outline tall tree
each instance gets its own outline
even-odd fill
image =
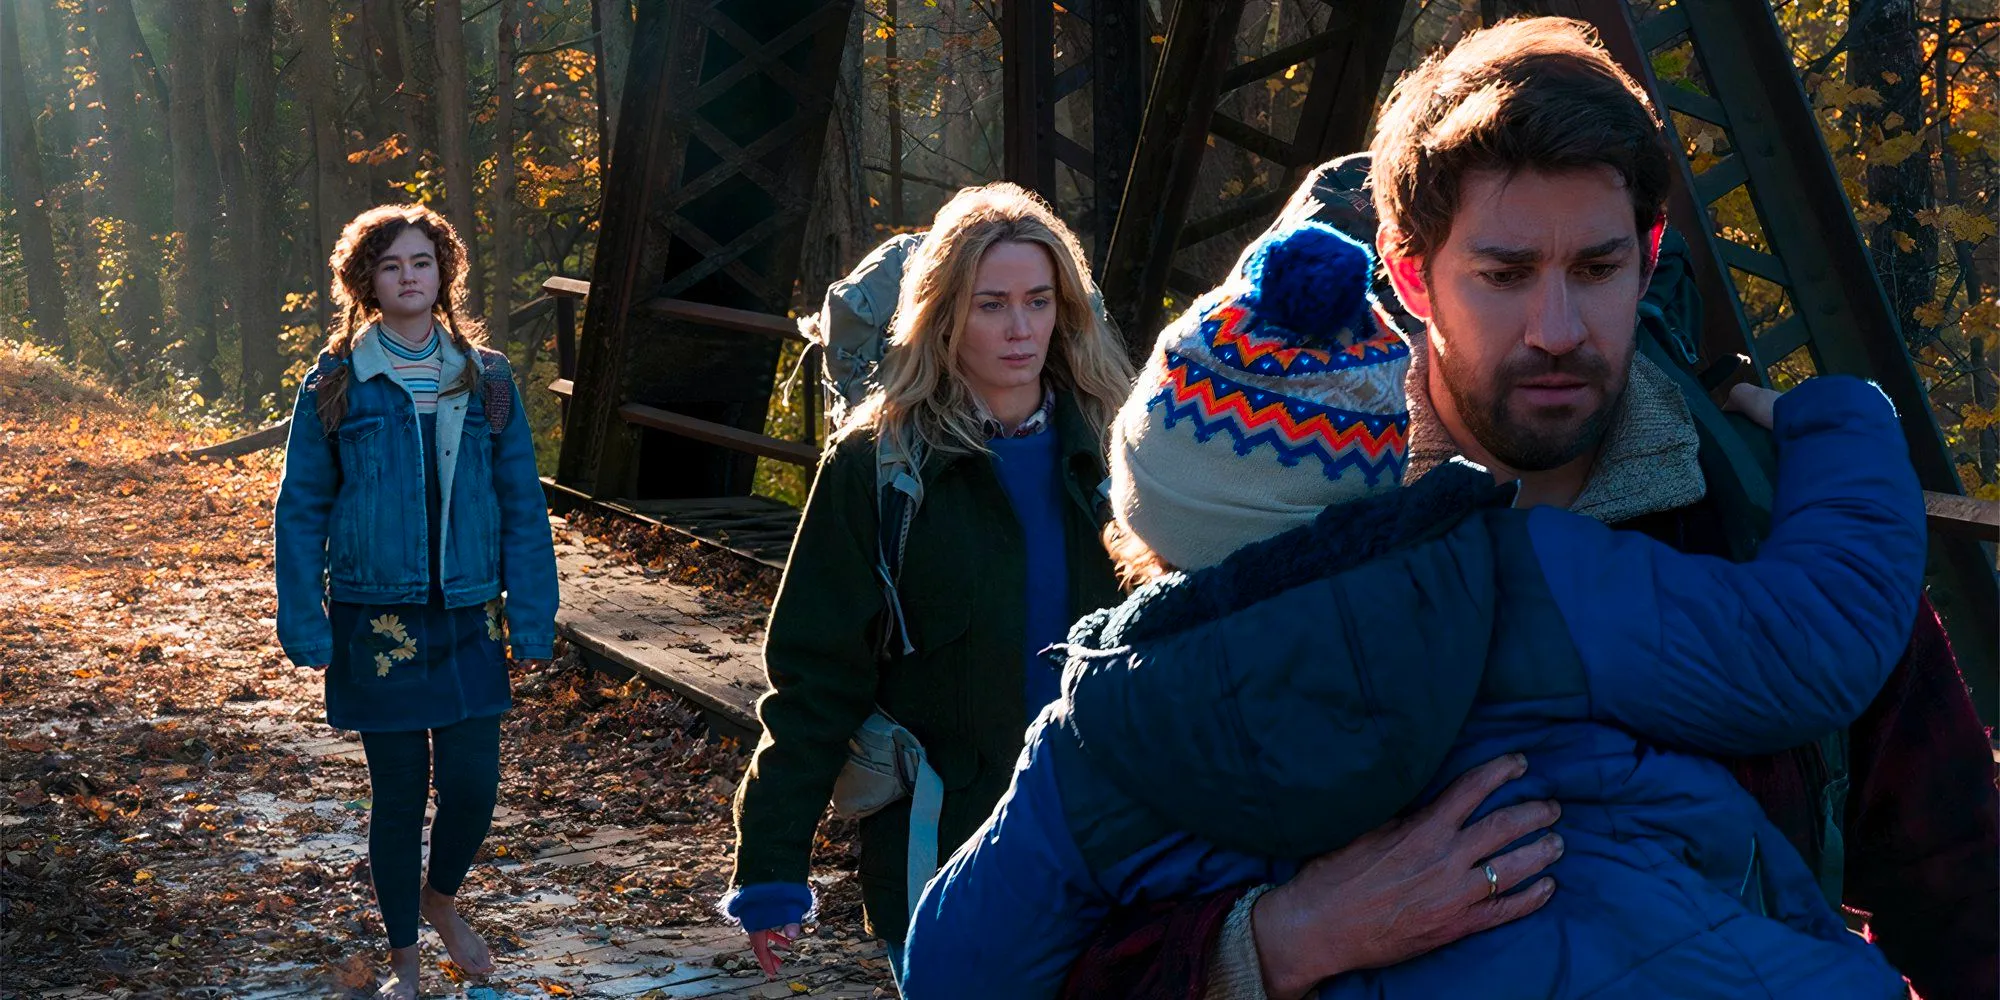
[[[236,99],[242,33],[233,10],[225,5],[206,6],[206,59],[202,59],[209,147],[214,159],[224,207],[221,229],[224,238],[215,255],[229,286],[218,293],[226,297],[226,309],[218,314],[236,327],[239,351],[248,351],[250,338],[270,335],[252,330],[250,323],[255,301],[270,298],[271,284],[259,257],[252,256],[251,235],[254,194],[248,189]],[[259,371],[244,356],[239,372],[239,408],[249,418],[261,416]]]
[[[499,0],[499,20],[494,75],[495,164],[489,213],[493,234],[491,253],[493,279],[492,310],[487,324],[496,345],[505,351],[511,344],[510,315],[511,295],[515,274],[515,255],[519,250],[514,194],[516,173],[514,121],[517,38],[516,0]]]
[[[296,9],[301,37],[299,58],[302,66],[301,84],[309,111],[314,183],[314,260],[323,262],[314,266],[315,285],[319,290],[319,319],[323,329],[332,322],[331,305],[326,293],[331,279],[323,263],[346,220],[346,200],[343,196],[344,158],[338,132],[339,96],[336,91],[332,25],[327,0],[297,0]]]
[[[77,113],[62,96],[72,87],[67,63],[73,50],[69,40],[69,24],[64,10],[55,4],[22,3],[17,6],[16,39],[30,38],[22,65],[30,71],[28,104],[37,122],[41,148],[44,152],[44,178],[58,185],[74,175],[74,161],[69,155],[77,143]]]
[[[177,329],[185,344],[184,351],[203,398],[220,400],[225,392],[216,364],[218,311],[214,285],[214,235],[218,184],[206,113],[208,85],[202,69],[207,53],[207,11],[197,3],[174,3],[171,36],[171,86],[177,97],[171,103],[171,138],[173,173],[173,215],[175,235],[174,296]]]
[[[366,57],[370,119],[367,137],[372,147],[367,163],[372,199],[386,198],[388,184],[408,179],[413,161],[416,140],[406,66],[406,30],[401,3],[396,0],[362,0],[360,22]]]
[[[473,265],[468,268],[472,315],[486,315],[483,274],[478,249],[473,164],[469,148],[468,89],[461,0],[437,0],[433,10],[432,32],[437,61],[436,106],[439,151],[445,178],[446,212],[467,247]]]
[[[634,21],[631,0],[591,0],[592,21],[596,34],[596,65],[600,177],[608,170],[612,146],[634,31]]]
[[[9,123],[0,133],[6,152],[5,191],[13,209],[12,226],[19,232],[27,282],[28,307],[37,341],[57,347],[66,358],[72,354],[67,324],[65,290],[60,264],[55,251],[40,153],[29,105],[13,3],[0,2],[0,119]]]
[[[424,5],[404,4],[405,68],[405,95],[409,97],[419,164],[427,164],[434,172],[438,167],[438,152],[440,145],[438,130],[436,50],[432,12]]]
[[[153,236],[159,229],[153,206],[159,203],[147,181],[159,159],[157,147],[143,129],[146,116],[163,116],[164,94],[129,0],[86,0],[85,9],[93,68],[104,113],[104,165],[107,215],[118,222],[123,256],[117,276],[118,289],[115,321],[123,346],[112,349],[142,367],[158,361],[161,295]]]
[[[1912,345],[1921,345],[1931,332],[1915,315],[1934,295],[1939,246],[1936,229],[1919,224],[1919,214],[1933,207],[1931,152],[1922,92],[1924,61],[1920,44],[1915,0],[1849,0],[1849,83],[1874,90],[1882,97],[1879,103],[1858,103],[1855,107],[1865,149],[1870,148],[1866,178],[1867,199],[1888,213],[1867,235],[1876,270],[1891,300],[1905,339]]]
[[[1936,107],[1934,113],[1937,151],[1942,169],[1944,203],[1961,205],[1963,196],[1960,155],[1953,142],[1953,97],[1955,89],[1955,65],[1947,35],[1954,20],[1953,0],[1941,0],[1937,24],[1942,29],[1933,56],[1932,84]],[[1989,350],[1984,330],[1967,330],[1967,365],[1970,370],[1971,392],[1974,404],[1988,415],[1995,412],[2000,386],[1996,386],[1996,352]],[[1974,241],[1940,236],[1949,240],[1966,301],[1978,309],[1986,294]],[[1990,424],[1975,432],[1977,466],[1982,483],[2000,483],[2000,431]],[[1964,484],[1969,490],[1980,485],[1969,481]],[[1947,312],[1953,303],[1946,301]]]
[[[886,102],[887,114],[886,132],[888,144],[887,166],[888,194],[888,217],[891,226],[902,226],[904,219],[904,173],[902,103],[899,82],[899,52],[898,40],[902,26],[898,21],[897,0],[885,0],[884,77],[887,90]]]
[[[275,54],[274,0],[247,0],[239,42],[239,62],[247,93],[248,122],[243,135],[243,177],[236,251],[238,277],[242,284],[236,302],[243,376],[241,388],[245,413],[256,414],[264,408],[264,399],[278,390],[283,371],[279,350],[280,318],[276,305],[280,292],[271,286],[270,275],[291,273],[272,265],[279,258],[273,232],[281,203],[275,153],[277,68]]]

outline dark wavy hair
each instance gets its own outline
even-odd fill
[[[446,217],[419,204],[394,204],[367,209],[344,227],[328,260],[333,276],[331,299],[340,309],[324,349],[338,359],[350,357],[354,336],[380,317],[380,305],[374,293],[373,272],[380,257],[406,229],[418,229],[433,242],[440,278],[438,297],[431,311],[458,349],[469,352],[487,343],[483,326],[462,314],[468,294],[468,249]],[[344,419],[349,369],[342,365],[322,379],[317,389],[317,411],[324,430],[330,434]],[[459,382],[445,390],[446,394],[474,391],[480,377],[476,366],[467,366]]]
[[[1463,176],[1476,170],[1559,171],[1602,165],[1612,167],[1626,183],[1638,233],[1645,235],[1664,211],[1673,164],[1660,119],[1642,87],[1617,65],[1587,22],[1557,17],[1516,18],[1468,35],[1449,51],[1433,56],[1398,81],[1381,113],[1372,151],[1371,184],[1381,223],[1396,227],[1394,254],[1426,258],[1444,244],[1457,210]]]

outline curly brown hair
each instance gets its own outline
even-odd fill
[[[350,355],[354,337],[380,317],[372,279],[378,259],[406,229],[417,228],[434,243],[441,290],[431,312],[459,349],[469,353],[487,343],[482,325],[460,314],[468,295],[468,250],[449,221],[436,211],[420,204],[396,204],[373,207],[359,214],[344,227],[328,260],[333,276],[331,296],[340,313],[324,348],[329,354],[344,359]],[[343,365],[324,377],[317,390],[317,411],[325,432],[336,430],[345,414],[348,368]],[[459,382],[444,392],[448,394],[473,391],[480,377],[476,366],[467,366]]]

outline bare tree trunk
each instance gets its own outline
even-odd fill
[[[867,93],[863,77],[863,46],[856,31],[850,29],[849,36],[855,39],[845,49],[831,116],[841,124],[840,145],[832,147],[844,156],[847,174],[845,215],[847,222],[841,274],[874,247],[873,220],[869,214],[867,175],[864,163],[866,128]],[[858,4],[854,16],[857,20],[866,17],[865,10]]]
[[[217,196],[217,183],[207,118],[207,82],[203,76],[207,14],[199,4],[174,4],[171,37],[171,84],[178,97],[171,104],[174,227],[177,252],[175,256],[174,297],[177,330],[184,343],[184,355],[197,380],[197,390],[205,400],[219,401],[225,391],[216,363],[218,311],[214,286],[214,230]]]
[[[1854,108],[1864,142],[1875,132],[1894,134],[1917,131],[1925,140],[1917,150],[1893,165],[1870,165],[1866,175],[1867,199],[1889,213],[1867,236],[1875,268],[1889,295],[1906,343],[1914,347],[1928,341],[1933,332],[1914,316],[1917,309],[1931,301],[1934,294],[1939,247],[1937,230],[1918,223],[1917,214],[1933,206],[1929,134],[1923,131],[1924,115],[1921,86],[1924,67],[1914,0],[1849,0],[1850,17],[1866,17],[1849,25],[1850,36],[1860,39],[1849,46],[1850,83],[1873,88],[1884,97],[1880,105]]]
[[[336,88],[332,28],[327,0],[297,0],[296,9],[301,35],[301,86],[308,105],[314,168],[313,259],[318,262],[313,270],[318,295],[320,324],[323,330],[332,324],[331,301],[326,293],[332,277],[323,264],[347,219],[343,186],[344,161],[338,130],[340,103]]]
[[[898,11],[897,0],[885,0],[885,12],[889,30],[884,42],[887,119],[888,218],[891,226],[902,226],[904,218],[904,168],[901,99],[898,74],[898,37],[901,27],[897,19]]]
[[[599,143],[599,177],[607,176],[634,30],[634,21],[631,0],[592,0],[592,17],[597,36],[596,48],[597,60]]]
[[[405,95],[409,97],[417,163],[435,170],[439,165],[439,139],[437,127],[437,80],[434,36],[431,14],[419,5],[405,4],[404,8],[405,66]]]
[[[1952,75],[1951,46],[1941,44],[1935,49],[1932,73],[1935,106],[1936,145],[1942,169],[1943,199],[1946,204],[1961,204],[1960,159],[1949,141],[1954,123],[1951,114]],[[1996,385],[1996,363],[2000,358],[1988,352],[1981,331],[1963,329],[1968,341],[1968,364],[1974,404],[1987,413],[1993,413],[2000,387]],[[1974,243],[1960,240],[1949,241],[1968,304],[1979,304],[1986,294]],[[2000,483],[2000,431],[1989,425],[1976,432],[1978,473],[1983,484]],[[1940,23],[1949,24],[1953,18],[1953,0],[1942,0],[1938,13]],[[1967,482],[1963,485],[1969,490],[1981,484]],[[1951,301],[1945,302],[1946,311],[1951,310]]]
[[[376,154],[369,158],[368,170],[371,201],[387,198],[390,185],[410,178],[415,139],[406,66],[402,5],[395,0],[363,0],[361,15],[364,43],[369,55],[366,61],[370,118],[367,136]]]
[[[33,120],[29,111],[14,5],[0,0],[0,119],[8,124],[0,133],[5,145],[6,191],[17,217],[27,282],[28,306],[35,341],[58,348],[66,359],[74,356],[67,323],[65,293],[59,259],[56,255],[48,208],[48,197]]]
[[[445,178],[446,212],[467,247],[471,264],[468,268],[471,301],[468,306],[472,315],[485,316],[485,297],[478,250],[473,165],[469,149],[467,104],[469,95],[460,0],[437,0],[433,10],[432,30],[438,68],[435,92],[439,148]]]
[[[69,21],[63,10],[53,4],[24,3],[19,5],[16,32],[18,45],[21,37],[38,38],[41,58],[22,62],[33,71],[31,80],[33,99],[27,103],[39,123],[40,148],[51,151],[54,160],[43,164],[45,181],[60,184],[74,175],[73,152],[77,142],[77,113],[60,97],[69,91],[71,84],[67,58],[74,49],[70,41]]]
[[[218,4],[207,8],[207,59],[202,60],[209,147],[216,165],[225,213],[223,225],[225,248],[215,255],[230,279],[220,293],[226,300],[226,309],[216,315],[219,328],[234,323],[240,352],[253,333],[245,316],[250,302],[264,295],[269,283],[259,259],[249,255],[249,230],[252,195],[246,188],[244,158],[235,98],[242,34],[232,9]],[[242,413],[253,419],[263,416],[252,389],[257,375],[247,361],[240,365],[238,402]]]
[[[238,269],[241,288],[236,302],[243,373],[242,389],[245,412],[254,415],[265,409],[265,398],[279,391],[283,370],[279,346],[280,320],[275,289],[271,288],[263,265],[277,259],[273,227],[280,211],[280,188],[273,145],[275,129],[277,69],[275,59],[274,0],[248,0],[240,44],[240,63],[247,83],[249,120],[243,133],[244,169],[238,260],[247,263]]]
[[[147,183],[147,163],[158,160],[141,127],[143,102],[160,93],[129,0],[87,0],[86,10],[93,63],[104,110],[106,187],[109,216],[120,223],[124,257],[120,270],[115,322],[122,341],[141,364],[155,359],[160,345],[161,294],[158,277],[158,258],[151,238],[158,229],[149,206],[158,203]]]
[[[516,269],[514,259],[518,249],[514,195],[516,175],[514,126],[515,92],[515,54],[518,48],[518,30],[515,18],[517,0],[499,0],[499,19],[494,81],[496,159],[489,214],[493,230],[492,262],[494,283],[488,327],[498,349],[507,350],[511,343],[509,311]]]

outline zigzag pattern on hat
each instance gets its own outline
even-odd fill
[[[1288,330],[1281,336],[1258,336],[1257,329],[1263,325],[1240,298],[1226,299],[1203,318],[1201,331],[1219,362],[1244,371],[1279,376],[1335,371],[1409,356],[1409,346],[1392,330],[1381,330],[1373,337],[1334,349],[1291,346],[1297,339]]]
[[[1393,486],[1402,476],[1407,450],[1408,414],[1374,415],[1317,404],[1235,383],[1179,352],[1167,351],[1166,382],[1148,405],[1161,408],[1169,430],[1182,419],[1193,421],[1197,440],[1204,442],[1226,430],[1238,455],[1249,456],[1259,445],[1270,445],[1282,465],[1295,467],[1308,457],[1317,458],[1327,479],[1336,481],[1344,468],[1362,471],[1371,487],[1385,480]]]

